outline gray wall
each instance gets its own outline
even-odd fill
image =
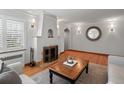
[[[110,22],[105,22],[89,23],[81,23],[80,28],[81,26],[81,34],[78,34],[76,33],[77,29],[77,25],[75,24],[70,24],[71,30],[70,28],[71,32],[71,44],[70,49],[72,49],[84,51],[94,52],[101,53],[116,55],[124,56],[124,30],[123,32],[124,28],[124,22],[122,21],[117,21],[119,22],[114,22],[114,32],[110,32]],[[102,37],[97,41],[91,41],[86,38],[86,31],[88,27],[90,27],[91,26],[97,26],[101,29],[102,33]]]

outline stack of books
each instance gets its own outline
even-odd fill
[[[77,64],[77,61],[75,60],[68,60],[62,63],[67,66],[72,67]]]

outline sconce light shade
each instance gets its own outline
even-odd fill
[[[77,29],[76,34],[79,35],[81,34],[81,29],[80,25],[77,25]]]
[[[81,29],[80,25],[79,27],[78,25],[77,30],[80,31]]]
[[[110,32],[114,32],[115,30],[115,24],[112,22],[111,21],[110,28]]]
[[[33,17],[31,24],[31,28],[34,28],[35,24],[35,22],[36,22],[34,18]]]

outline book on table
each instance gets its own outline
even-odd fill
[[[72,67],[77,64],[77,61],[75,60],[72,61],[74,62],[70,62],[66,61],[62,63],[67,66]]]

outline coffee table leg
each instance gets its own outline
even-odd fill
[[[86,67],[86,73],[88,73],[88,64]]]
[[[53,78],[52,80],[53,74],[49,69],[49,72],[50,82],[52,85],[53,82]]]
[[[71,80],[71,82],[70,80],[71,84],[75,84],[75,81]]]

